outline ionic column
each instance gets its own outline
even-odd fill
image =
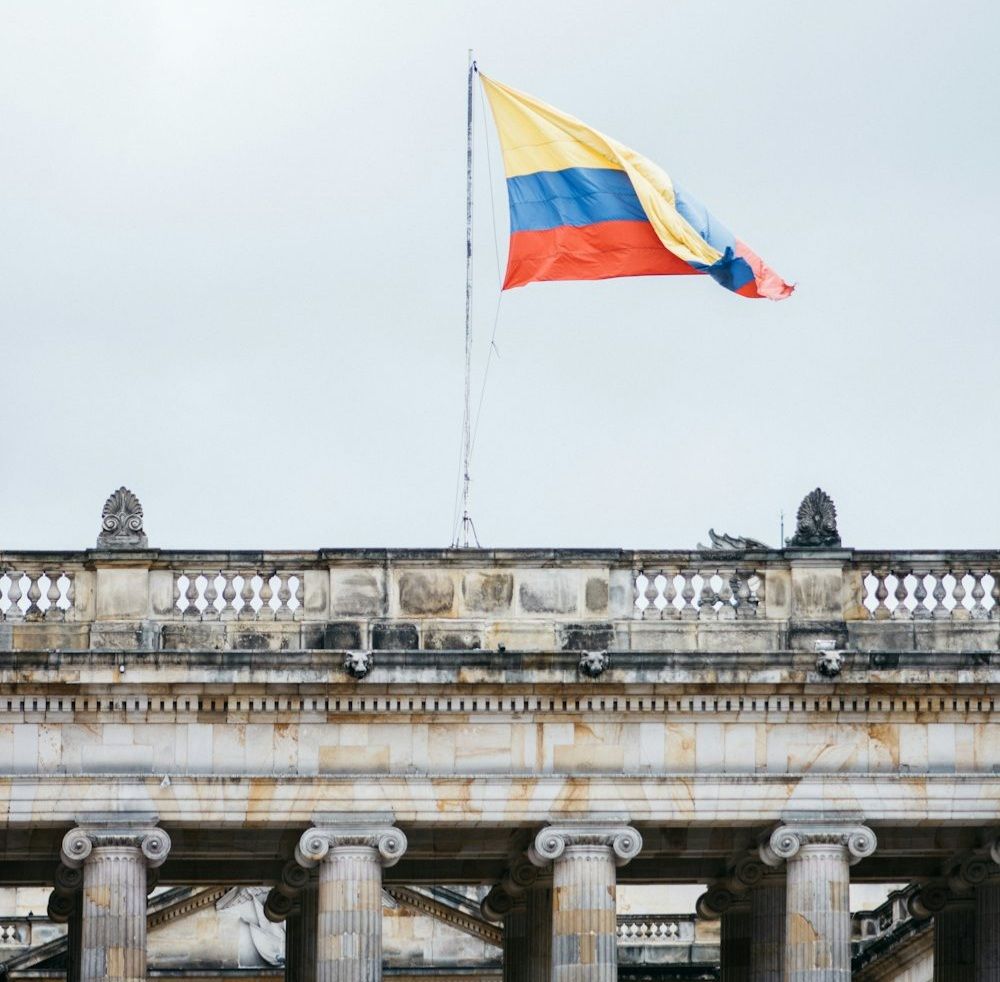
[[[519,857],[482,901],[480,909],[486,920],[504,922],[503,979],[521,982],[550,982],[552,921],[551,876],[543,873],[525,857]]]
[[[976,982],[1000,979],[1000,876],[995,865],[990,868],[990,875],[976,889]],[[990,855],[994,864],[1000,864],[1000,842],[994,841],[990,849]]]
[[[616,867],[624,865],[640,851],[642,843],[640,834],[630,826],[568,823],[546,827],[538,834],[528,857],[538,866],[553,863],[552,982],[617,982]]]
[[[317,918],[317,877],[308,870],[302,870],[308,878],[304,885],[296,892],[292,906],[286,915],[285,978],[288,982],[316,982]],[[274,915],[273,906],[269,920]],[[265,915],[269,916],[266,908]]]
[[[296,850],[296,860],[304,867],[319,867],[317,907],[317,931],[316,982],[380,982],[382,975],[382,869],[397,862],[405,852],[407,841],[401,830],[391,826],[374,827],[345,824],[311,829],[302,836]]]
[[[71,830],[63,839],[61,857],[66,866],[84,869],[80,916],[80,982],[146,982],[146,926],[147,870],[161,865],[169,853],[170,839],[161,828],[119,827],[81,827]]]
[[[851,982],[851,921],[849,903],[850,865],[875,851],[875,834],[865,826],[846,826],[804,822],[778,827],[761,850],[761,858],[771,866],[786,862],[786,907],[785,982]]]
[[[784,877],[774,874],[767,874],[751,889],[751,913],[753,942],[751,952],[751,979],[755,982],[783,982],[786,920],[786,886]]]
[[[752,982],[755,978],[752,965],[753,951],[758,941],[753,935],[754,907],[754,894],[757,887],[765,878],[766,868],[756,855],[752,854],[740,858],[733,866],[728,877],[710,885],[708,891],[697,900],[696,911],[701,918],[720,921],[721,961],[721,982]]]

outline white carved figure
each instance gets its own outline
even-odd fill
[[[283,966],[285,958],[285,922],[276,923],[269,921],[265,916],[262,904],[269,890],[265,887],[238,887],[232,889],[217,901],[216,910],[222,910],[232,908],[238,911],[240,921],[247,926],[249,936],[256,954],[264,964],[272,966]]]

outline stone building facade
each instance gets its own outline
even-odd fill
[[[996,552],[864,552],[841,547],[832,503],[818,490],[804,500],[794,538],[782,549],[714,534],[711,548],[692,551],[562,550],[322,550],[315,552],[212,552],[150,549],[135,496],[120,488],[106,505],[98,547],[80,553],[0,553],[0,886],[51,889],[47,913],[66,924],[67,978],[127,982],[147,977],[147,926],[161,890],[268,887],[259,905],[265,921],[285,923],[284,973],[291,979],[373,982],[383,973],[385,893],[453,886],[482,890],[481,919],[499,930],[504,977],[546,982],[610,982],[619,972],[618,884],[706,884],[698,914],[718,919],[722,979],[844,982],[858,947],[848,901],[850,883],[912,883],[907,910],[931,927],[936,979],[1000,979],[1000,728],[995,717],[1000,643],[1000,555]]]

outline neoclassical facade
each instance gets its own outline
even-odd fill
[[[795,534],[783,549],[713,533],[710,547],[689,551],[571,550],[321,550],[314,552],[218,552],[150,549],[137,499],[123,488],[108,499],[96,550],[0,554],[0,886],[49,886],[49,912],[67,924],[68,979],[131,982],[147,977],[148,894],[156,887],[269,887],[262,909],[269,921],[284,921],[286,979],[373,982],[382,974],[382,896],[450,884],[483,887],[482,915],[503,947],[503,977],[531,982],[612,982],[618,977],[618,884],[707,884],[698,914],[719,920],[723,980],[844,982],[851,977],[850,883],[909,883],[908,910],[932,926],[935,979],[1000,980],[1000,729],[995,714],[1000,644],[1000,555],[996,552],[863,552],[842,547],[831,501],[818,490],[804,499]]]

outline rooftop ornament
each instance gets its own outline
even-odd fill
[[[97,540],[97,548],[102,549],[144,549],[148,547],[148,540],[143,528],[143,514],[142,507],[136,495],[128,489],[122,486],[110,495],[103,507],[101,521],[101,531]]]
[[[787,546],[799,548],[837,548],[841,546],[841,538],[837,528],[837,519],[836,510],[832,498],[820,488],[816,488],[802,500],[797,513],[797,528],[794,536],[786,541]]]
[[[724,533],[719,534],[710,528],[708,532],[711,545],[698,544],[697,548],[701,551],[738,551],[761,550],[769,551],[771,547],[757,540],[747,537],[734,536]]]

